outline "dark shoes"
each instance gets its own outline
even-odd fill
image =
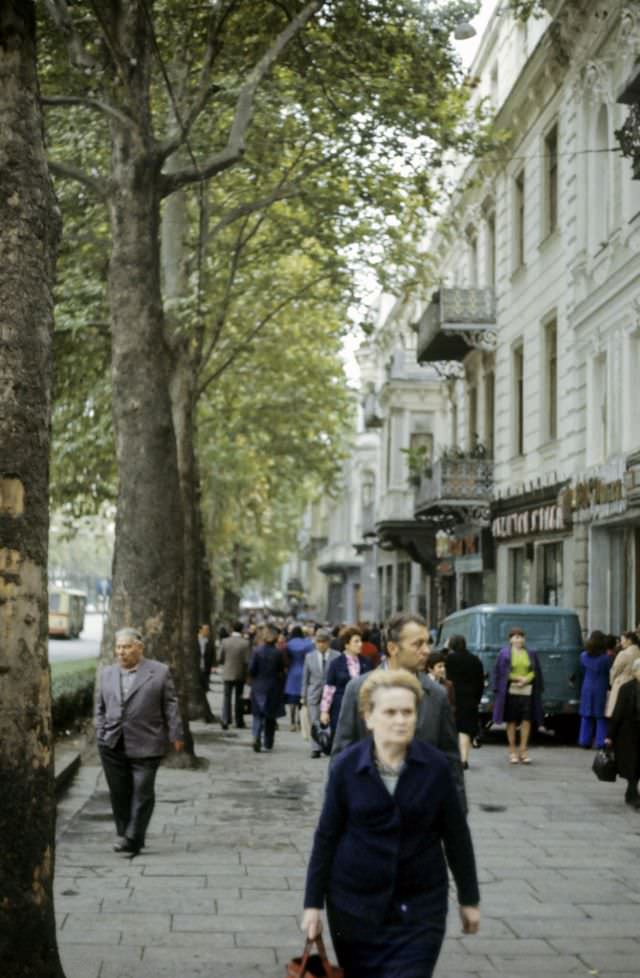
[[[224,722],[222,722],[221,725],[222,730],[227,730],[229,726],[229,724]]]
[[[469,769],[469,765],[467,761],[463,762],[463,770],[465,770],[465,771]]]
[[[144,846],[143,844],[138,843],[131,839],[125,837],[119,840],[114,844],[113,849],[115,852],[120,853],[129,854],[133,856],[137,855]]]
[[[253,743],[253,749],[256,753],[261,751],[261,744],[260,739],[255,739]]]
[[[237,729],[246,729],[246,725],[247,726],[245,723],[241,722],[242,723],[237,723],[236,726]]]
[[[319,750],[313,750],[311,753],[311,758],[314,759],[319,758],[322,756],[322,752]]]

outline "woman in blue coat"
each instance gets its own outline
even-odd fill
[[[586,749],[592,748],[595,728],[595,747],[602,748],[607,737],[607,721],[605,714],[609,682],[609,676],[612,660],[607,653],[606,636],[600,631],[593,630],[580,657],[582,680],[579,709],[581,720],[578,741],[579,745]]]
[[[323,725],[330,724],[332,732],[336,729],[344,692],[349,681],[363,673],[370,671],[373,667],[371,661],[361,653],[362,639],[360,630],[355,627],[348,627],[341,636],[343,643],[343,653],[329,664],[322,696],[320,718]]]
[[[417,709],[424,692],[417,678],[406,670],[376,670],[362,684],[358,702],[371,736],[342,751],[332,766],[307,873],[302,929],[312,941],[322,930],[322,908],[326,906],[333,944],[346,978],[399,978],[431,978],[444,936],[448,899],[447,862],[456,884],[464,933],[476,933],[479,926],[479,893],[471,836],[447,760],[434,746],[414,739]]]
[[[294,731],[299,729],[297,712],[299,708],[301,696],[304,661],[308,653],[314,650],[314,643],[309,638],[305,639],[302,628],[298,626],[294,626],[291,632],[291,636],[286,646],[287,674],[284,692],[285,696],[285,702],[289,705],[290,715],[290,729]]]

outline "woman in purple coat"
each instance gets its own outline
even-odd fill
[[[605,715],[606,704],[609,685],[609,673],[612,661],[607,652],[606,636],[600,631],[593,630],[580,657],[581,670],[583,678],[581,690],[579,710],[581,721],[578,740],[578,744],[585,749],[591,748],[594,738],[594,725],[595,727],[595,746],[600,749],[604,746],[607,735],[607,721]]]
[[[521,628],[512,628],[508,636],[510,645],[502,648],[496,660],[493,677],[494,699],[493,719],[495,723],[506,722],[510,764],[531,764],[527,751],[532,724],[540,725],[543,719],[542,694],[544,683],[539,658],[534,650],[526,648],[525,633]],[[519,725],[520,731],[519,753],[516,752],[516,733]]]

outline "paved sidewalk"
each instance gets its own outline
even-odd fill
[[[209,766],[194,772],[161,768],[158,777],[158,799],[146,850],[133,861],[110,851],[114,834],[104,780],[98,768],[85,765],[61,805],[56,868],[56,900],[61,956],[69,978],[283,978],[286,959],[300,952],[302,941],[298,926],[306,861],[322,795],[327,762],[310,759],[308,748],[283,720],[273,754],[254,754],[248,730],[222,733],[219,726],[194,725],[198,754]],[[498,741],[474,752],[467,780],[471,823],[481,873],[483,919],[478,937],[460,937],[454,902],[449,916],[449,931],[436,973],[437,978],[561,978],[566,975],[598,975],[602,978],[637,978],[640,973],[640,817],[622,804],[623,784],[600,785],[590,772],[592,755],[572,748],[548,746],[534,749],[532,767],[508,767],[504,746]],[[218,688],[212,694],[212,707],[219,713]]]

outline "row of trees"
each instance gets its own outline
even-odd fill
[[[117,509],[111,625],[133,622],[146,632],[149,655],[173,663],[185,715],[203,710],[190,651],[198,617],[206,612],[202,573],[207,550],[217,567],[240,556],[254,573],[274,562],[306,492],[331,482],[350,404],[335,358],[367,266],[387,285],[419,276],[417,250],[454,153],[476,151],[482,137],[467,110],[467,90],[449,42],[455,24],[478,6],[465,0],[426,3],[409,0],[223,0],[185,4],[182,0],[43,0],[36,75],[36,11],[31,0],[7,0],[0,4],[0,597],[0,787],[13,804],[2,812],[0,971],[15,976],[60,976],[52,904],[53,814],[50,713],[46,649],[46,550],[53,288],[61,209],[64,219],[56,294],[54,487],[57,500],[89,512],[103,500],[116,498]]]

